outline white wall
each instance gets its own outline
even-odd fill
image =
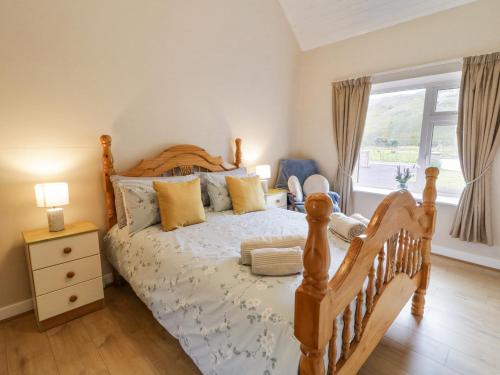
[[[44,210],[35,207],[33,184],[45,181],[68,181],[70,190],[70,204],[64,208],[66,221],[93,220],[104,231],[104,202],[101,187],[101,153],[98,137],[105,132],[113,136],[113,148],[117,170],[123,170],[144,157],[153,156],[168,146],[179,143],[191,143],[204,147],[211,153],[232,160],[232,141],[236,136],[243,138],[243,156],[248,164],[271,163],[276,171],[277,159],[288,156],[291,140],[289,135],[294,119],[294,106],[299,49],[277,2],[268,0],[235,1],[231,0],[194,1],[188,0],[137,1],[133,0],[50,0],[44,1],[6,0],[0,2],[0,237],[0,308],[30,298],[28,278],[20,231],[47,225]]]
[[[331,82],[335,81],[468,56],[500,51],[500,0],[480,0],[474,3],[364,35],[306,52],[301,55],[299,79],[298,119],[294,142],[295,148],[299,155],[317,159],[324,174],[331,178],[335,176],[337,165],[337,154],[334,142],[331,118]],[[438,223],[434,243],[436,249],[450,248],[456,256],[479,257],[488,265],[500,267],[500,235],[495,240],[496,245],[492,247],[464,242],[452,239],[448,235],[455,208],[452,206],[438,205]],[[355,209],[369,215],[381,199],[380,196],[363,193],[355,193]],[[500,233],[500,194],[495,193],[493,197],[495,232]],[[493,167],[493,186],[500,186],[500,164],[497,159]]]

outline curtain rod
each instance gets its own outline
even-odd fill
[[[381,72],[374,73],[369,76],[376,77],[404,72],[410,71],[414,71],[429,68],[446,65],[451,64],[461,64],[464,58],[457,58],[455,59],[445,60],[436,62],[419,65],[415,66],[407,67]]]
[[[356,74],[355,77],[363,77],[368,76],[372,78],[372,83],[380,83],[386,81],[382,78],[387,77],[396,76],[401,73],[416,72],[428,69],[443,67],[447,65],[457,64],[457,68],[462,65],[463,58],[457,58],[453,59],[445,60],[419,65],[413,66],[409,66],[401,68],[380,72],[372,73],[373,74],[366,73]],[[331,83],[341,82],[347,80],[353,79],[353,74],[352,76],[341,78],[343,77],[335,78]],[[387,80],[394,80],[403,79],[405,78],[390,78]],[[432,76],[432,73],[428,74]]]

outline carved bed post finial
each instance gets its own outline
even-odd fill
[[[423,192],[423,205],[426,209],[426,213],[434,213],[435,209],[435,203],[437,196],[436,181],[439,174],[439,169],[435,167],[430,167],[425,170],[426,179],[426,183]],[[432,231],[431,235],[434,233]],[[429,211],[432,210],[433,212]]]
[[[110,178],[111,175],[115,174],[113,163],[113,158],[111,150],[111,144],[112,140],[111,136],[107,135],[102,135],[100,138],[102,148],[102,152],[103,168],[102,172],[103,176],[103,187],[105,192],[106,208],[106,213],[108,229],[112,227],[116,222],[116,217],[114,199],[114,193],[112,184]]]
[[[304,251],[304,276],[303,285],[309,292],[324,295],[326,292],[328,280],[328,272],[330,265],[330,255],[327,234],[327,226],[330,220],[330,216],[332,212],[332,203],[330,198],[326,194],[316,193],[309,196],[306,201],[305,206],[307,214],[307,219],[309,226],[309,230],[307,240]]]
[[[331,336],[331,332],[323,332],[332,329],[332,327],[326,327],[321,324],[324,320],[321,315],[325,313],[321,308],[321,302],[327,293],[328,283],[328,272],[330,265],[330,253],[327,234],[327,228],[332,210],[332,201],[326,194],[316,193],[308,197],[305,205],[309,227],[308,236],[304,250],[303,261],[304,265],[303,280],[301,286],[297,289],[295,303],[295,335],[301,343],[300,375],[323,375],[325,371],[324,367],[323,356],[328,340]],[[319,332],[317,327],[321,327]]]
[[[412,314],[419,317],[423,317],[425,302],[425,297],[429,282],[431,267],[430,257],[431,251],[431,242],[435,229],[435,222],[436,214],[435,203],[437,195],[436,185],[436,181],[439,174],[439,169],[434,167],[430,167],[425,170],[426,178],[426,184],[423,193],[423,206],[427,221],[425,234],[422,237],[422,265],[421,269],[422,273],[422,278],[419,286],[414,295],[412,303]]]
[[[241,143],[242,142],[241,138],[236,138],[235,141],[235,147],[236,145],[235,152],[235,157],[234,164],[239,168],[242,162],[242,158]]]

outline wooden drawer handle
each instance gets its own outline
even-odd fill
[[[71,247],[66,247],[63,249],[63,253],[66,254],[70,254],[72,251]]]
[[[74,277],[75,276],[75,272],[71,271],[69,271],[68,273],[67,271],[66,277],[70,279]]]
[[[70,296],[69,300],[70,302],[74,302],[76,301],[78,297],[75,295],[71,295],[73,296]]]

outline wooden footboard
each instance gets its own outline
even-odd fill
[[[301,375],[343,374],[355,374],[363,364],[409,299],[413,295],[412,314],[422,317],[431,267],[430,260],[431,242],[435,224],[436,179],[439,173],[438,168],[426,168],[426,183],[423,193],[423,203],[417,203],[408,191],[402,190],[391,193],[378,206],[368,226],[365,234],[354,239],[340,267],[333,278],[329,280],[330,253],[327,237],[327,227],[332,207],[331,201],[325,194],[313,194],[307,198],[306,207],[309,232],[304,254],[304,267],[303,282],[296,291],[295,302],[295,335],[301,343],[301,358],[299,367]],[[324,355],[328,347],[328,366],[325,370]],[[341,344],[337,346],[337,337],[341,337]]]

